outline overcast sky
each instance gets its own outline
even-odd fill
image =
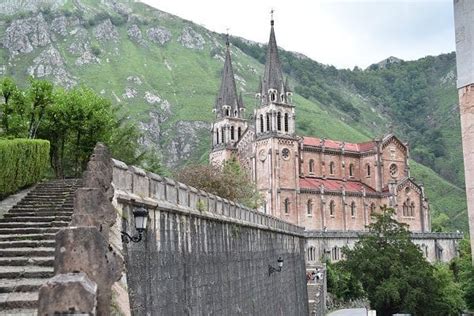
[[[149,5],[192,21],[216,32],[225,33],[228,27],[231,35],[240,36],[257,42],[267,42],[269,34],[270,9],[274,8],[275,28],[278,45],[284,49],[302,53],[317,61],[341,68],[366,67],[387,57],[393,56],[407,60],[454,51],[455,47],[452,0],[272,0],[235,0],[231,1],[219,0],[141,0]]]

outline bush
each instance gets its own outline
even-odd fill
[[[49,164],[49,155],[50,145],[48,141],[44,140],[32,140],[24,139],[0,140],[0,198],[4,197],[24,187],[35,183],[39,181],[44,173],[47,169]]]

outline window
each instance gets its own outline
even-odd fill
[[[389,168],[390,175],[393,177],[396,177],[398,173],[398,168],[396,164],[391,164]]]
[[[241,127],[238,127],[238,139],[242,138],[241,137]]]
[[[260,116],[260,132],[263,133],[264,131],[264,121],[262,113]]]
[[[279,111],[277,114],[277,130],[280,131],[281,131],[281,114]]]
[[[290,152],[288,148],[284,148],[282,151],[282,158],[286,160],[288,160],[290,155]]]
[[[284,212],[285,214],[289,214],[289,205],[290,203],[288,198],[287,197],[284,201]]]
[[[375,214],[376,208],[375,204],[373,202],[370,207],[370,214]]]
[[[231,126],[231,140],[234,140],[234,135],[235,137],[234,132],[234,126]]]
[[[312,215],[312,201],[310,198],[307,202],[307,215]]]
[[[335,172],[334,168],[335,170],[335,166],[334,162],[330,162],[330,170],[329,170],[331,175],[334,175],[334,170]]]
[[[310,261],[315,261],[316,259],[316,249],[313,247],[309,247],[307,251],[307,260]]]
[[[367,172],[367,176],[370,177],[371,175],[371,171],[370,164],[367,164],[366,167]]]
[[[225,111],[227,117],[228,115],[229,117],[230,112],[229,109],[226,109],[226,113]]]
[[[221,142],[224,143],[225,141],[224,127],[223,129],[222,127],[221,134]]]
[[[283,93],[280,94],[280,99],[283,104],[285,101],[285,94]]]
[[[309,173],[314,173],[314,161],[312,158],[309,162]]]
[[[352,164],[350,164],[349,169],[349,176],[352,177],[354,176],[354,165]]]
[[[270,114],[268,113],[267,112],[266,117],[267,131],[270,131]]]
[[[288,113],[285,113],[284,118],[284,122],[285,132],[288,132],[289,130],[289,117]]]
[[[415,204],[413,201],[410,205],[410,216],[413,217],[414,217],[415,213]]]
[[[353,201],[351,204],[351,216],[354,217],[355,217],[356,207],[356,203]]]
[[[332,260],[334,261],[338,261],[340,258],[339,253],[339,249],[336,245],[334,248],[333,246],[331,253],[332,251]]]
[[[234,116],[237,117],[238,116],[238,112],[236,109],[234,112]]]
[[[216,143],[219,144],[219,131],[220,130],[216,129]]]
[[[408,211],[409,199],[403,203],[402,211],[402,215],[404,216],[408,216]]]
[[[270,98],[271,102],[275,102],[276,100],[276,96],[275,92],[271,91],[273,92],[270,92]]]
[[[330,216],[334,216],[335,212],[335,202],[332,200],[331,199],[329,206],[329,214]]]

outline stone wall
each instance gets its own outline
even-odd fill
[[[119,161],[114,161],[113,183],[115,190],[115,205],[122,219],[121,228],[134,234],[132,208],[133,203],[140,203],[150,211],[149,224],[143,242],[124,244],[123,251],[126,259],[128,288],[132,314],[141,315],[308,315],[308,306],[304,254],[304,236],[301,228],[212,195],[134,167],[130,167]],[[269,275],[269,265],[276,267],[279,256],[285,261],[282,270]]]
[[[367,232],[336,232],[306,231],[305,234],[307,238],[307,258],[309,265],[319,263],[324,256],[334,262],[342,259],[342,248],[345,246],[352,248],[358,240],[360,235]],[[432,263],[440,261],[443,262],[448,262],[458,255],[458,241],[464,237],[461,233],[412,233],[412,241],[419,246],[427,260]]]

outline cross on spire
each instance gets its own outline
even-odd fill
[[[274,11],[276,11],[272,8],[270,12],[271,16],[271,24],[273,27],[274,23],[274,16],[273,18],[274,14]]]
[[[230,28],[227,27],[226,30],[226,46],[229,47],[229,32]]]

